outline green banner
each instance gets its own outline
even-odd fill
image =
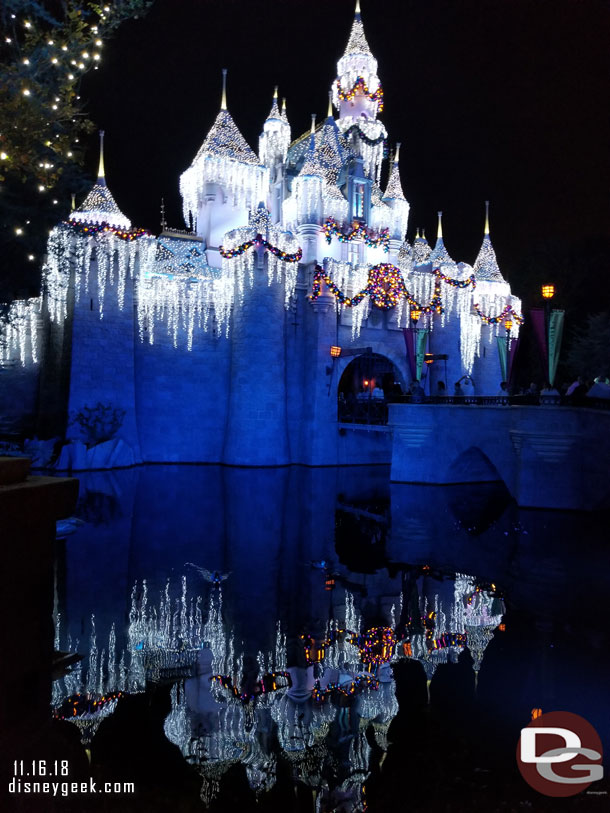
[[[554,384],[561,348],[564,322],[565,311],[561,310],[552,310],[549,315],[548,334],[548,361],[549,383],[552,387]]]
[[[417,329],[416,334],[415,350],[416,366],[416,377],[421,383],[422,374],[426,351],[428,334],[430,333],[429,329]]]
[[[502,336],[496,336],[500,364],[502,381],[508,382],[508,350],[506,337]]]

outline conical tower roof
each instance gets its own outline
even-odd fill
[[[324,179],[324,168],[319,161],[316,148],[315,123],[315,115],[312,115],[311,131],[310,132],[308,149],[305,155],[305,160],[299,173],[299,177],[312,176],[318,176]]]
[[[276,86],[274,90],[273,100],[271,109],[266,121],[274,120],[283,121],[285,120],[282,115],[279,109],[278,102],[278,87]]]
[[[386,190],[383,197],[388,200],[401,200],[406,201],[402,188],[399,170],[399,157],[400,143],[397,143],[396,151]]]
[[[420,237],[418,230],[413,245],[413,261],[415,265],[421,264],[427,262],[431,253],[431,248],[423,233]]]
[[[237,161],[246,164],[255,165],[259,163],[257,156],[250,147],[237,127],[228,110],[221,109],[197,154],[194,163],[205,157],[210,156]]]
[[[338,176],[345,159],[345,151],[341,143],[340,136],[340,132],[331,113],[326,119],[316,138],[315,159],[318,165],[322,170],[324,178],[329,185],[336,184]]]
[[[373,56],[365,36],[363,23],[362,22],[359,2],[357,2],[355,14],[347,45],[343,56],[362,55]]]
[[[356,7],[354,18],[344,53],[337,63],[338,74],[337,75],[339,83],[347,89],[352,86],[358,77],[363,78],[373,93],[379,85],[379,80],[377,76],[377,61],[373,55],[365,35],[358,0]]]
[[[104,131],[100,131],[100,153],[98,173],[98,179],[80,206],[71,212],[69,220],[75,222],[81,222],[98,224],[105,223],[115,228],[127,230],[131,229],[131,222],[121,211],[115,201],[106,183],[105,175],[103,145]]]
[[[436,244],[433,250],[431,251],[429,259],[435,268],[439,268],[448,265],[456,265],[455,261],[450,256],[444,244],[442,229],[442,212],[438,212],[438,227]]]
[[[484,239],[474,265],[474,275],[477,280],[486,281],[505,282],[498,265],[496,255],[490,239],[489,228],[489,211],[488,213],[489,202],[486,202],[486,217],[484,233]]]
[[[232,160],[245,164],[258,165],[259,161],[256,155],[247,143],[228,111],[226,97],[226,69],[223,69],[223,86],[221,104],[221,108],[212,127],[208,133],[193,162],[195,164],[205,157],[213,157]]]

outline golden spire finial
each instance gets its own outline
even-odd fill
[[[419,226],[416,230],[416,234],[415,239],[420,239]]]
[[[273,99],[276,100],[278,99],[278,85],[274,86],[274,90]]]
[[[76,206],[76,197],[75,193],[71,193],[71,212],[73,212],[75,210]]]
[[[399,154],[401,145],[401,141],[396,143],[396,148],[394,158],[394,163],[398,163],[399,161]]]
[[[441,239],[443,238],[442,225],[442,211],[438,211],[438,222],[437,235],[437,239]]]
[[[485,201],[486,213],[485,221],[484,234],[486,236],[488,236],[490,232],[489,225],[489,201]]]
[[[222,69],[222,74],[223,78],[222,83],[221,110],[226,111],[227,109],[226,86],[227,69]]]
[[[311,130],[310,132],[312,136],[315,135],[316,119],[316,114],[314,113],[312,114],[311,115]]]
[[[359,14],[361,13],[360,4],[360,0],[356,0],[356,3],[355,14]]]
[[[100,143],[99,161],[98,172],[98,179],[105,179],[104,156],[104,137],[105,133],[104,129],[99,131]]]
[[[328,96],[328,106],[327,117],[332,117],[333,114],[332,109],[332,93],[333,92],[329,91]]]

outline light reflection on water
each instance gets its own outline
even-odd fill
[[[258,795],[273,787],[281,760],[295,780],[315,789],[320,809],[364,809],[363,788],[373,762],[379,767],[392,743],[391,723],[397,715],[401,662],[415,663],[434,703],[453,668],[470,663],[467,693],[476,691],[488,708],[514,675],[519,677],[501,703],[507,727],[527,724],[531,707],[564,708],[587,716],[602,733],[603,690],[593,655],[588,655],[587,693],[574,693],[574,669],[561,669],[550,651],[557,645],[564,655],[576,644],[593,651],[599,643],[592,620],[600,612],[605,578],[594,539],[586,560],[575,549],[575,535],[585,525],[582,515],[517,511],[501,487],[491,484],[438,488],[389,484],[386,468],[308,469],[299,467],[261,470],[159,466],[82,475],[78,514],[86,523],[66,539],[66,555],[57,582],[56,648],[81,652],[84,660],[52,688],[55,713],[78,724],[82,741],[90,744],[101,722],[116,710],[118,693],[138,694],[151,684],[171,683],[171,710],[165,721],[165,733],[203,777],[201,797],[208,804],[219,792],[222,775],[239,762]],[[520,645],[511,634],[511,611],[520,630]],[[590,623],[577,627],[585,600]],[[504,619],[503,594],[509,606]]]

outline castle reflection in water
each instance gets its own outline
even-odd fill
[[[382,764],[392,740],[391,724],[399,711],[395,678],[403,661],[419,665],[422,685],[432,692],[440,665],[470,663],[473,693],[486,676],[486,649],[499,647],[506,628],[503,594],[518,607],[529,606],[542,629],[565,589],[565,573],[552,518],[540,512],[517,512],[500,486],[493,484],[445,488],[389,485],[386,467],[248,469],[152,466],[139,469],[83,474],[77,515],[85,522],[65,539],[65,555],[59,558],[56,588],[56,649],[80,652],[84,659],[53,685],[53,713],[78,725],[83,744],[90,745],[103,721],[111,716],[124,695],[144,692],[150,684],[171,684],[171,709],[164,723],[165,734],[202,777],[201,799],[208,804],[218,793],[223,774],[240,762],[257,795],[272,789],[281,762],[295,781],[311,787],[325,809],[365,809],[362,794],[372,761]],[[543,701],[516,691],[513,699],[525,725],[529,706]]]

